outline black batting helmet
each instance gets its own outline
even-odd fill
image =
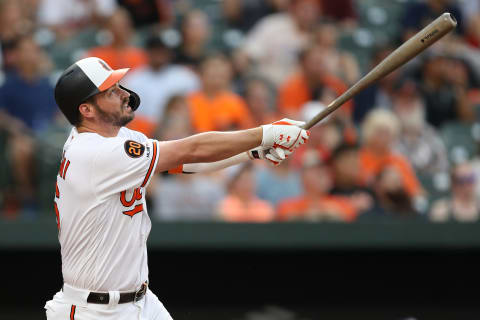
[[[129,70],[129,68],[114,70],[104,61],[96,57],[90,57],[78,61],[65,70],[60,77],[55,88],[55,99],[57,104],[70,123],[74,125],[78,124],[79,120],[79,111],[78,107],[88,99],[96,94],[103,92],[122,79]],[[140,98],[136,93],[120,85],[120,87],[130,93],[130,98],[129,105],[134,112],[140,104]]]

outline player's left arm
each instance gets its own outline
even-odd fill
[[[219,170],[248,161],[258,159],[264,159],[274,166],[281,164],[281,162],[293,152],[293,151],[284,150],[285,157],[281,158],[273,149],[258,147],[226,159],[214,162],[200,163],[194,163],[181,165],[176,168],[168,170],[166,173],[173,174],[186,173],[184,174],[197,173],[207,173]]]

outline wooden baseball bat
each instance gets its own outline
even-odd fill
[[[453,15],[449,13],[444,13],[420,31],[414,36],[400,46],[382,61],[366,75],[358,81],[351,87],[332,102],[321,112],[305,124],[304,129],[309,129],[333,112],[359,92],[404,64],[441,38],[456,27],[457,23]]]

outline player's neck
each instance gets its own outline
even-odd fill
[[[76,127],[78,133],[84,133],[88,132],[92,133],[96,133],[104,137],[115,137],[117,136],[120,129],[120,127],[103,125],[99,125],[94,123],[85,122]]]

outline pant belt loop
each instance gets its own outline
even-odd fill
[[[118,305],[120,297],[120,295],[119,291],[109,291],[109,302],[108,306],[111,308],[112,308]]]

